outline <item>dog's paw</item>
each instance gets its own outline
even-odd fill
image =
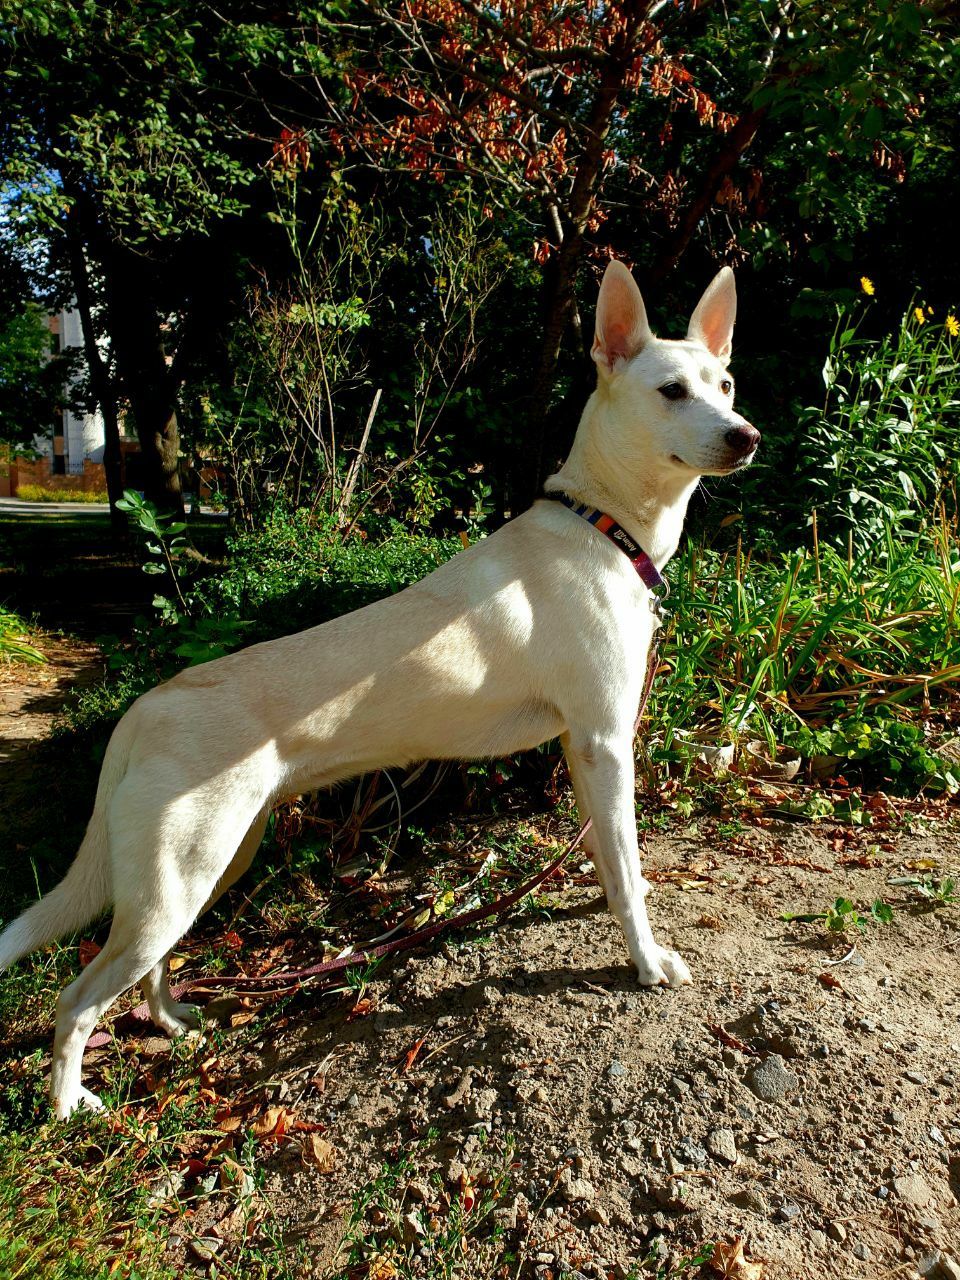
[[[158,1012],[153,1018],[157,1026],[171,1038],[178,1038],[201,1026],[201,1018],[200,1011],[196,1006],[177,1002],[172,1002],[162,1010]]]
[[[639,983],[644,986],[663,986],[676,987],[692,983],[692,978],[686,964],[678,953],[655,946],[652,951],[646,952],[640,956],[637,965]]]
[[[57,1098],[54,1102],[54,1112],[58,1120],[65,1120],[77,1110],[84,1110],[94,1112],[101,1112],[105,1110],[105,1106],[100,1097],[82,1086],[79,1086],[76,1096]]]

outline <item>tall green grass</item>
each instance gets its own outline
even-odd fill
[[[943,520],[937,528],[899,540],[888,526],[879,542],[859,555],[844,555],[814,539],[813,546],[752,563],[739,547],[724,556],[689,544],[670,568],[673,590],[662,672],[653,701],[653,724],[668,749],[678,730],[711,731],[724,738],[763,735],[770,746],[796,736],[798,729],[869,716],[901,719],[928,713],[960,689],[960,565],[955,532]]]
[[[878,543],[890,527],[906,538],[935,525],[938,512],[945,508],[951,523],[956,519],[960,470],[960,325],[954,315],[936,316],[931,308],[920,305],[910,308],[895,331],[878,338],[861,336],[865,315],[840,312],[823,367],[824,401],[803,411],[799,465],[795,488],[801,509],[818,508],[821,521],[821,538],[844,550],[855,548],[860,552]]]
[[[0,607],[0,661],[17,661],[29,663],[42,663],[46,661],[44,655],[29,641],[27,625],[19,615],[5,607]]]

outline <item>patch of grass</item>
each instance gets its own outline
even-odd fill
[[[807,757],[835,753],[871,776],[907,793],[923,787],[952,793],[960,788],[960,770],[936,753],[916,714],[947,707],[960,682],[960,567],[953,530],[940,526],[899,541],[888,528],[882,541],[855,559],[822,545],[751,563],[739,550],[724,555],[689,545],[671,567],[671,616],[663,657],[666,669],[654,686],[650,717],[656,757],[667,762],[679,759],[672,746],[678,730],[699,731],[726,740],[762,736],[773,753],[778,742],[797,747]]]
[[[101,504],[109,501],[106,491],[88,491],[65,487],[61,488],[29,484],[19,486],[16,496],[24,501],[58,503]]]
[[[51,1122],[46,1104],[46,1059],[40,1049],[4,1066],[0,1102],[0,1270],[4,1280],[103,1280],[118,1274],[138,1280],[171,1280],[194,1272],[211,1240],[216,1253],[216,1274],[224,1280],[301,1280],[309,1262],[303,1247],[286,1240],[264,1190],[264,1155],[287,1138],[259,1094],[237,1075],[234,1057],[254,1035],[263,1034],[264,1020],[255,1027],[177,1042],[159,1059],[144,1059],[125,1044],[121,1053],[97,1060],[92,1080],[110,1109],[105,1115],[78,1114],[66,1122]],[[174,1228],[181,1244],[169,1240]]]

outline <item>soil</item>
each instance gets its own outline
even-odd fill
[[[263,1043],[262,1079],[323,1077],[299,1101],[298,1115],[322,1123],[338,1154],[334,1172],[321,1178],[296,1159],[276,1162],[265,1188],[280,1213],[332,1256],[343,1208],[389,1158],[421,1144],[411,1200],[430,1199],[429,1175],[451,1190],[481,1157],[483,1143],[515,1139],[513,1188],[499,1212],[503,1226],[531,1255],[534,1275],[620,1276],[655,1247],[668,1265],[710,1240],[742,1238],[749,1260],[762,1260],[765,1280],[919,1274],[939,1249],[945,1277],[960,1243],[960,918],[957,911],[895,907],[895,921],[846,938],[778,919],[782,910],[821,910],[841,894],[861,904],[898,895],[886,879],[918,862],[955,872],[960,864],[956,831],[906,831],[882,854],[850,836],[776,824],[717,845],[699,837],[650,839],[644,867],[656,886],[649,905],[659,940],[680,950],[696,974],[693,988],[645,991],[636,987],[616,924],[588,888],[573,888],[559,896],[551,921],[532,915],[503,921],[483,944],[409,959],[370,984],[371,1013],[361,1019],[338,1013],[288,1029],[281,1048]],[[402,1069],[407,1053],[424,1042],[410,1070]]]
[[[95,645],[70,637],[33,633],[30,640],[46,658],[44,664],[0,663],[0,765],[6,778],[30,745],[48,736],[53,719],[62,707],[70,691],[99,677],[104,669],[99,650]]]
[[[690,826],[646,839],[645,872],[655,885],[648,904],[658,939],[685,955],[696,985],[680,990],[638,990],[616,924],[603,908],[586,864],[530,911],[507,918],[486,934],[440,944],[380,969],[357,1007],[298,999],[292,1015],[240,1057],[242,1075],[334,1145],[327,1172],[306,1163],[300,1141],[262,1146],[263,1188],[288,1239],[308,1242],[319,1276],[344,1276],[340,1245],[352,1202],[389,1160],[410,1157],[404,1212],[415,1249],[418,1219],[441,1195],[459,1196],[495,1153],[513,1143],[511,1185],[495,1210],[498,1225],[527,1264],[518,1274],[541,1278],[622,1276],[653,1251],[668,1270],[709,1241],[741,1239],[747,1259],[761,1263],[763,1280],[874,1280],[881,1276],[960,1278],[960,912],[955,905],[934,910],[888,881],[892,876],[960,873],[958,824],[943,808],[941,821],[909,817],[878,834],[828,823],[800,825],[768,819],[729,836]],[[100,671],[93,646],[54,638],[43,644],[51,663],[0,671],[4,765],[15,771],[24,748],[45,732],[69,685]],[[822,911],[840,895],[863,907],[882,897],[894,905],[894,921],[832,935],[818,923],[785,923],[781,911]],[[172,1248],[188,1275],[207,1269],[174,1235]],[[371,1240],[391,1228],[373,1216],[365,1227]]]

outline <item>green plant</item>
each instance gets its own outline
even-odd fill
[[[957,881],[951,876],[940,878],[928,873],[921,877],[893,877],[887,882],[892,885],[907,887],[913,890],[918,897],[934,909],[952,906],[960,904],[960,895],[957,891]]]
[[[877,340],[859,336],[860,322],[841,310],[823,369],[825,396],[822,405],[805,411],[801,452],[802,486],[819,515],[820,533],[842,551],[860,551],[881,542],[886,527],[896,526],[899,539],[932,527],[940,518],[939,503],[948,503],[948,519],[956,519],[960,456],[955,444],[960,421],[958,374],[960,346],[949,325],[932,322],[932,308],[911,307],[894,333]]]
[[[889,904],[880,899],[875,900],[868,909],[866,915],[861,915],[851,900],[840,896],[824,912],[810,913],[781,913],[780,918],[785,921],[812,922],[823,921],[828,931],[843,933],[851,929],[855,929],[864,932],[868,923],[878,924],[890,924],[893,919],[893,911]]]
[[[185,523],[175,519],[172,513],[160,513],[155,505],[135,490],[125,490],[122,498],[116,504],[119,510],[129,514],[137,527],[146,538],[145,546],[151,557],[142,564],[143,572],[150,575],[166,575],[177,597],[176,603],[161,595],[155,596],[153,603],[165,620],[176,622],[189,613],[189,608],[180,586],[180,580],[187,572],[184,556],[188,546],[187,540],[182,536],[187,527]]]
[[[0,661],[18,661],[28,663],[45,663],[47,658],[27,639],[28,628],[18,614],[4,607],[0,607]]]

